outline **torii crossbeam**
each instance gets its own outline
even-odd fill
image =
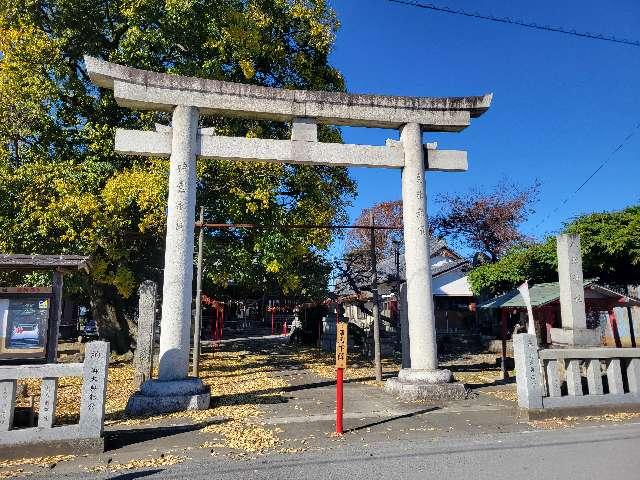
[[[188,379],[192,289],[196,177],[196,157],[246,161],[262,161],[321,165],[402,168],[402,190],[411,368],[401,370],[399,377],[386,385],[401,395],[430,397],[432,384],[446,384],[451,381],[451,371],[438,369],[433,299],[432,295],[426,206],[425,171],[467,171],[467,152],[437,150],[435,144],[422,144],[422,131],[449,132],[461,131],[489,108],[493,95],[441,98],[368,95],[313,91],[289,90],[151,72],[85,57],[85,63],[91,79],[96,85],[113,90],[116,101],[121,106],[139,110],[172,111],[172,127],[158,127],[156,131],[117,130],[115,148],[120,154],[170,156],[170,172],[158,383],[142,387],[142,395],[154,396],[164,389],[167,397],[183,395],[186,400],[182,408],[195,408],[193,398],[203,391],[196,379]],[[214,129],[198,129],[199,115],[215,115],[292,122],[291,140],[250,139],[215,135]],[[341,125],[400,129],[400,141],[388,140],[385,146],[375,146],[323,143],[317,141],[317,124]]]

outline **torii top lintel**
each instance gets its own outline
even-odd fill
[[[335,92],[291,90],[236,83],[153,72],[129,67],[86,56],[84,61],[91,79],[96,85],[113,90],[117,102],[120,106],[141,110],[172,110],[177,104],[197,107],[204,114],[286,121],[299,117],[313,118],[319,124],[345,125],[396,129],[407,123],[419,123],[424,131],[460,131],[469,125],[470,119],[482,115],[490,106],[492,95],[460,97],[412,97],[354,94]]]

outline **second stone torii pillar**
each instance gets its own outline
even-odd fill
[[[425,160],[421,126],[415,122],[402,126],[400,138],[404,153],[404,166],[402,170],[402,188],[407,296],[407,309],[411,367],[401,369],[397,378],[388,379],[385,389],[406,399],[439,399],[464,398],[468,394],[462,383],[451,383],[452,375],[448,369],[438,369],[437,346],[431,276],[429,234],[426,206]]]
[[[179,105],[173,109],[166,239],[160,335],[159,368],[158,379],[146,381],[130,399],[127,406],[127,414],[134,416],[162,413],[190,409],[207,409],[210,402],[210,391],[198,377],[188,377],[191,318],[196,189],[196,164],[198,149],[198,128],[199,112],[196,107]]]

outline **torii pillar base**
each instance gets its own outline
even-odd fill
[[[463,383],[457,382],[452,382],[452,372],[446,369],[428,370],[409,369],[401,369],[397,377],[388,379],[385,384],[385,391],[398,396],[401,400],[408,401],[422,400],[427,401],[435,401],[458,400],[468,398],[469,392]]]
[[[202,383],[201,379],[194,377],[188,377],[181,380],[166,381],[160,380],[149,380],[143,383],[139,391],[130,397],[125,410],[126,416],[133,417],[155,415],[190,410],[207,410],[210,405],[210,388]]]

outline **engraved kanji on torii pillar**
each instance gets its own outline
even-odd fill
[[[402,370],[397,380],[389,385],[401,394],[415,397],[420,385],[450,382],[451,372],[438,370],[426,208],[425,171],[467,171],[466,151],[438,151],[434,145],[422,143],[422,131],[447,132],[461,131],[490,107],[492,95],[442,98],[369,95],[279,89],[150,72],[84,57],[91,80],[100,87],[112,89],[118,105],[138,110],[173,111],[172,126],[150,131],[116,130],[115,150],[129,155],[170,156],[169,203],[161,327],[160,380],[186,379],[188,371],[190,317],[192,292],[192,258],[195,215],[195,157],[247,161],[263,161],[319,165],[402,168],[402,188],[411,368]],[[197,129],[198,115],[216,115],[292,122],[291,140],[253,139],[215,135],[212,129]],[[389,140],[384,146],[319,143],[317,139],[317,124],[344,125],[396,129],[401,131],[400,141]]]

